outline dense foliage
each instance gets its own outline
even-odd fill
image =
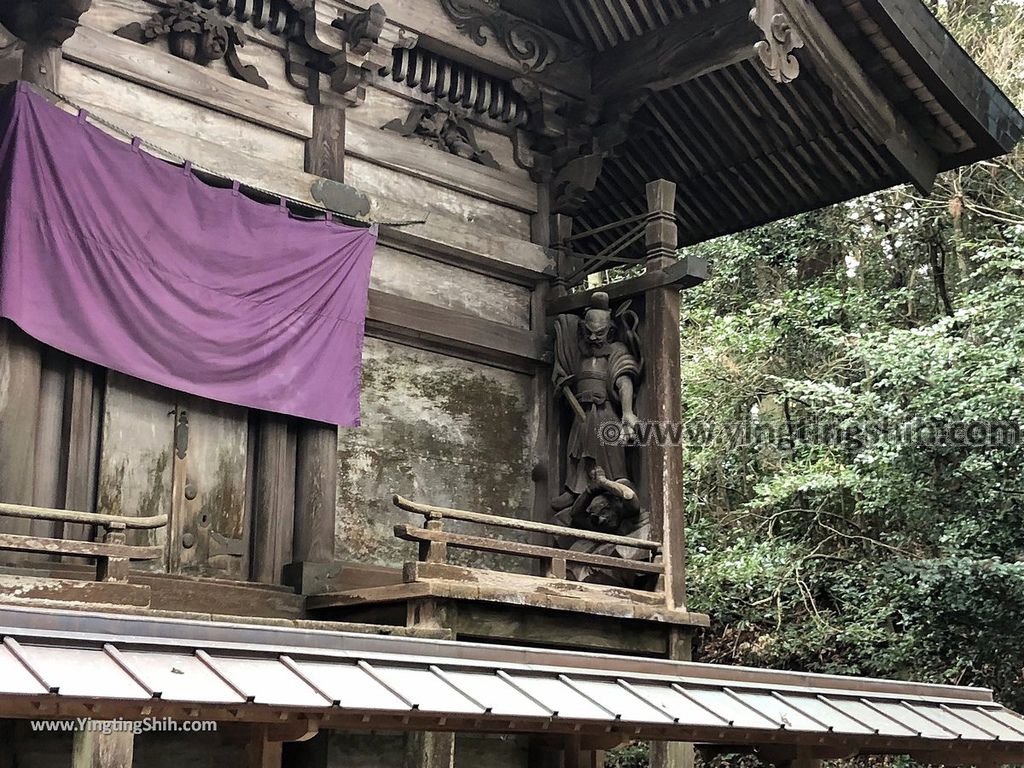
[[[1024,706],[1024,377],[1024,153],[945,174],[927,200],[904,187],[696,247],[712,264],[713,278],[683,295],[683,410],[690,435],[685,455],[690,541],[689,589],[692,608],[712,614],[714,625],[699,652],[703,660],[838,673],[885,676],[991,686],[1008,706]],[[1019,105],[1024,94],[1024,14],[1019,3],[970,1],[940,8],[953,33]]]

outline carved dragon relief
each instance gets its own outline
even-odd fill
[[[524,72],[540,72],[553,63],[567,61],[584,53],[585,49],[580,45],[561,41],[541,27],[501,10],[498,0],[440,0],[440,4],[445,13],[454,21],[458,29],[479,46],[485,46],[489,40],[485,30],[489,30],[514,61],[522,63]]]
[[[754,47],[760,61],[772,79],[781,84],[792,82],[799,74],[799,61],[792,52],[796,49],[803,47],[804,41],[776,0],[757,0],[755,7],[750,12],[750,20],[764,33],[765,39],[756,43]]]

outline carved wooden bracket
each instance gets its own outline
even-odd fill
[[[345,14],[332,22],[331,26],[341,32],[341,45],[330,42],[317,30],[315,10],[303,11],[307,21],[303,38],[289,41],[287,57],[287,75],[293,84],[306,90],[309,101],[314,104],[322,103],[326,99],[337,97],[345,104],[357,107],[365,98],[365,83],[372,74],[390,72],[393,61],[393,51],[397,48],[413,48],[419,38],[401,27],[388,23],[383,7],[378,3],[361,12]]]
[[[489,151],[483,150],[478,144],[471,126],[453,112],[436,105],[418,105],[411,110],[405,120],[394,119],[385,124],[382,129],[396,132],[407,138],[417,138],[427,145],[495,169],[501,168]]]
[[[115,34],[141,44],[146,44],[163,37],[167,38],[168,49],[175,55],[186,60],[205,65],[223,58],[232,74],[248,83],[267,89],[269,85],[259,74],[255,66],[242,64],[236,50],[244,45],[244,36],[235,26],[214,10],[205,9],[192,0],[167,0],[167,6],[160,9],[145,22],[129,24],[118,29]]]
[[[541,27],[528,22],[501,9],[498,0],[440,0],[441,7],[456,24],[457,28],[480,46],[486,45],[488,37],[484,30],[490,30],[495,38],[515,61],[523,63],[523,72],[540,72],[553,63],[569,60],[583,54],[585,50],[582,46],[560,40]]]
[[[515,159],[518,165],[529,170],[534,181],[550,183],[553,213],[572,214],[579,210],[595,187],[602,171],[604,161],[628,136],[627,129],[633,117],[650,96],[650,91],[640,91],[627,98],[606,101],[596,97],[585,101],[576,100],[541,86],[527,78],[516,78],[512,86],[525,100],[529,115],[526,126],[514,134]]]
[[[765,39],[755,44],[755,50],[762,64],[776,83],[787,83],[793,81],[799,74],[799,62],[791,51],[803,47],[804,41],[776,0],[757,0],[755,7],[750,12],[750,20],[765,34]]]

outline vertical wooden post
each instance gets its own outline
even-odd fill
[[[312,563],[325,564],[334,560],[337,475],[338,427],[302,419],[298,424],[297,433],[293,562],[297,564]],[[312,136],[305,144],[305,171],[338,182],[344,181],[346,116],[343,100],[323,85],[309,90],[310,100],[314,103]]]
[[[406,734],[404,768],[454,768],[455,734],[444,732],[410,732]],[[454,630],[457,619],[457,606],[451,602],[435,599],[411,600],[407,606],[407,625],[435,629],[445,629]]]
[[[134,735],[130,732],[114,732],[105,734],[98,730],[77,730],[74,735],[72,754],[71,768],[132,768],[134,747]]]
[[[682,485],[682,466],[681,447],[677,445],[661,445],[651,442],[642,449],[641,501],[650,513],[653,535],[663,542],[666,602],[670,609],[685,608],[685,521]],[[680,297],[676,287],[655,288],[645,293],[645,315],[642,327],[642,344],[646,360],[645,380],[640,389],[640,419],[647,421],[676,425],[681,421],[680,344],[679,329]],[[647,184],[648,208],[652,215],[646,228],[647,269],[661,269],[675,261],[677,230],[674,211],[675,183],[659,180]]]
[[[250,576],[254,581],[275,585],[281,582],[284,567],[291,557],[293,548],[295,501],[295,478],[296,436],[286,416],[264,412],[259,412],[258,417],[252,511]]]
[[[281,741],[273,741],[268,738],[268,727],[264,725],[255,725],[251,727],[244,753],[243,768],[281,768],[282,762],[283,745]]]
[[[650,768],[693,768],[695,756],[693,744],[682,742],[652,742],[650,746],[649,761]],[[670,627],[669,632],[667,657],[672,660],[683,661],[692,661],[692,635],[688,632],[677,627]]]

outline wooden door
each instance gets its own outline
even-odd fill
[[[245,579],[245,530],[244,519],[248,441],[248,414],[244,408],[216,403],[149,384],[111,371],[107,382],[100,461],[98,511],[135,516],[166,514],[170,517],[167,528],[131,533],[130,543],[164,546],[164,560],[134,565],[152,571],[235,579]]]
[[[175,417],[169,558],[171,572],[234,579],[245,579],[245,555],[244,524],[248,430],[247,409],[218,403],[192,396],[181,395]]]

